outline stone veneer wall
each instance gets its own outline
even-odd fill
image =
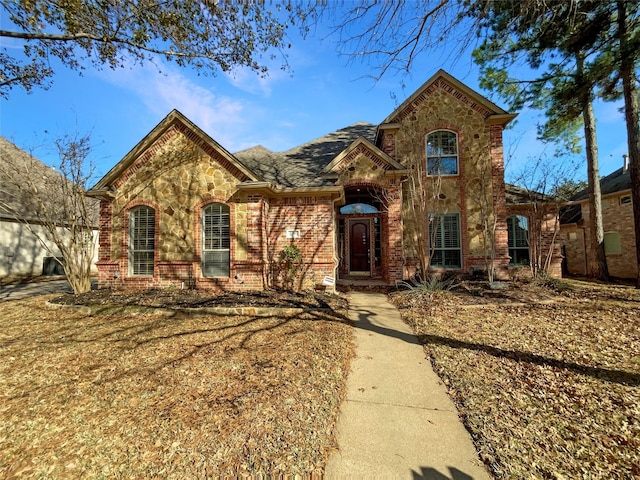
[[[620,233],[621,254],[607,254],[606,257],[609,274],[614,277],[636,279],[638,272],[638,265],[635,253],[635,236],[632,203],[621,203],[621,198],[630,196],[630,190],[604,196],[602,202],[603,228],[605,233]],[[565,249],[567,270],[569,274],[588,275],[592,273],[588,258],[593,258],[592,249],[588,231],[590,219],[590,212],[587,201],[581,202],[583,221],[581,225],[563,225],[561,229],[562,235],[562,243]]]
[[[101,237],[99,267],[100,287],[111,286],[143,287],[162,286],[188,287],[200,285],[211,288],[225,288],[230,282],[243,288],[260,288],[262,284],[261,272],[242,281],[236,281],[233,260],[246,261],[248,257],[248,208],[247,199],[234,197],[239,179],[228,171],[226,159],[211,152],[207,153],[178,128],[173,127],[168,131],[121,175],[116,184],[116,195],[112,202],[101,201]],[[202,208],[213,201],[229,204],[231,216],[231,250],[232,266],[230,279],[200,279],[200,213]],[[156,266],[153,277],[130,277],[128,262],[128,222],[130,210],[139,205],[148,205],[156,210]]]
[[[461,101],[456,91],[444,84],[434,86],[424,93],[398,118],[399,128],[393,131],[386,131],[383,135],[383,146],[388,154],[395,152],[395,159],[415,172],[423,171],[426,160],[425,138],[428,133],[443,129],[458,133],[458,146],[459,174],[454,176],[431,177],[425,176],[423,180],[432,213],[460,213],[463,261],[463,270],[476,266],[484,268],[485,248],[482,234],[483,212],[496,212],[497,217],[498,265],[508,261],[506,251],[506,220],[504,206],[504,179],[498,179],[503,173],[501,126],[485,124],[485,116],[488,112],[469,102]],[[408,225],[405,219],[404,253],[409,267],[417,262],[411,258],[416,254],[412,249],[411,232],[424,227]],[[405,183],[403,208],[408,210],[410,196]],[[493,214],[488,213],[492,222]],[[396,135],[390,140],[389,135]]]

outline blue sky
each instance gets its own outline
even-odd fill
[[[27,151],[49,138],[76,131],[83,133],[91,132],[98,177],[104,175],[113,166],[174,108],[178,109],[228,150],[234,152],[260,144],[274,151],[286,150],[359,121],[379,123],[441,67],[470,87],[487,96],[478,86],[478,69],[473,65],[470,55],[453,58],[444,50],[436,55],[418,57],[410,75],[389,74],[376,82],[370,78],[371,68],[363,63],[349,63],[347,58],[338,55],[335,44],[320,33],[303,40],[292,32],[292,47],[288,52],[292,74],[280,70],[277,61],[266,79],[242,69],[231,75],[221,73],[214,77],[197,76],[193,70],[162,63],[162,73],[152,64],[122,69],[85,70],[82,75],[58,66],[50,90],[35,89],[30,95],[19,89],[12,90],[9,98],[0,100],[0,134]],[[608,174],[622,165],[622,155],[627,152],[625,126],[619,103],[597,103],[596,110],[601,174]],[[515,128],[505,132],[505,148],[513,151],[513,160],[507,165],[507,179],[546,148],[534,138],[538,112],[521,111]],[[38,149],[35,154],[47,164],[55,163],[55,157],[44,149]],[[3,40],[2,45],[14,51],[20,47],[19,42]],[[585,165],[577,175],[586,178]],[[492,98],[499,105],[505,104],[500,99]]]

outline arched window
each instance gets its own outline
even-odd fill
[[[214,203],[207,206],[203,209],[202,220],[202,275],[205,277],[219,278],[220,277],[229,277],[230,267],[230,210],[228,205],[218,203]]]
[[[515,215],[507,218],[508,238],[508,242],[509,254],[511,258],[510,264],[515,265],[529,265],[530,261],[529,246],[529,233],[528,218],[521,215]]]
[[[140,206],[130,210],[129,225],[129,273],[133,276],[153,276],[154,272],[155,230],[155,210],[147,206]]]
[[[440,175],[458,175],[458,138],[455,132],[444,130],[438,130],[428,134],[426,138],[427,175],[437,176]]]

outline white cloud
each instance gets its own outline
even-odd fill
[[[265,97],[270,97],[274,85],[284,79],[289,78],[288,74],[277,66],[272,66],[269,70],[266,75],[259,74],[247,68],[239,68],[225,74],[228,80],[234,87],[251,94],[260,94]]]
[[[119,87],[132,93],[154,117],[163,117],[175,108],[181,112],[229,151],[235,151],[248,147],[245,134],[250,128],[246,113],[248,109],[246,103],[242,99],[216,94],[214,88],[208,89],[196,83],[174,67],[163,65],[161,74],[153,64],[122,69],[116,72],[103,71],[100,76]],[[199,77],[206,81],[210,77]]]

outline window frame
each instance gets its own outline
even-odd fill
[[[219,202],[213,202],[202,207],[201,214],[201,273],[203,278],[230,278],[231,254],[231,210],[229,205]],[[206,225],[209,218],[212,220],[211,225]],[[219,208],[219,211],[213,212],[214,208]],[[218,234],[214,235],[215,230],[218,230]],[[217,256],[217,260],[210,259]],[[226,216],[226,222],[223,221]],[[212,272],[217,269],[216,273]],[[218,222],[214,222],[217,218]]]
[[[433,269],[445,269],[458,270],[463,268],[463,259],[461,217],[460,212],[454,213],[430,213],[428,219],[428,229],[430,258],[429,267]],[[451,238],[447,239],[449,230],[447,228],[447,218],[450,222],[451,218],[455,219],[455,242],[458,246],[445,246],[450,242]],[[457,262],[454,264],[449,263],[451,258],[451,252],[457,252]],[[433,233],[432,226],[437,221],[437,230]],[[440,261],[434,262],[439,256]]]
[[[457,132],[446,129],[439,129],[429,132],[425,137],[426,171],[427,176],[458,176],[460,171],[459,150],[459,136]],[[452,135],[455,140],[455,153],[446,153],[443,151],[442,138],[440,137],[438,148],[441,152],[437,154],[430,153],[430,149],[433,142],[431,138],[435,139],[437,135],[441,135],[444,133]],[[455,170],[453,173],[449,172],[442,172],[442,166],[444,158],[448,159],[455,158]],[[429,165],[432,161],[437,162],[438,169],[435,172],[434,166]]]
[[[508,265],[517,266],[515,265],[526,266],[530,265],[531,260],[530,251],[530,222],[527,216],[519,214],[514,214],[507,217],[508,249],[510,259]],[[516,230],[516,226],[520,224],[520,219],[524,219],[526,222],[526,235],[524,239],[524,245],[522,238],[519,239]],[[525,258],[518,253],[526,251],[526,264],[523,260]],[[514,218],[518,220],[515,224],[513,221]]]
[[[128,250],[129,276],[134,277],[153,277],[155,273],[156,233],[156,211],[153,207],[146,205],[139,205],[129,210],[129,241]],[[146,226],[136,226],[136,220],[143,220],[139,215],[145,211]],[[139,248],[143,242],[147,248]],[[140,238],[140,234],[144,232],[144,238]],[[140,268],[146,264],[144,271]],[[145,260],[140,257],[147,257]]]

